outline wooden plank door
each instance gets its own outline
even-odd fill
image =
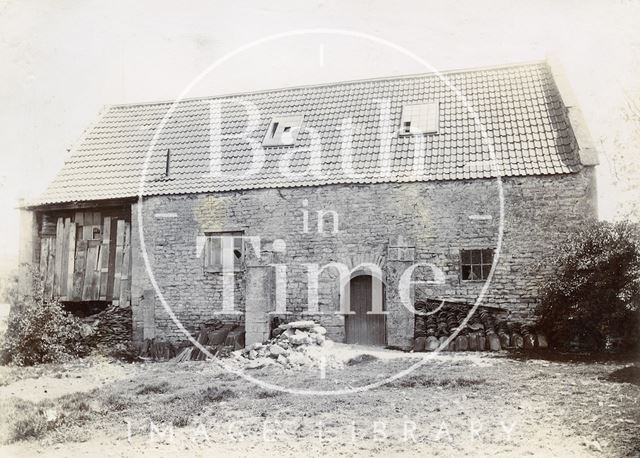
[[[367,314],[372,308],[372,277],[367,275],[361,275],[351,279],[349,287],[350,289],[350,302],[351,310],[355,314],[346,315],[345,324],[346,339],[347,343],[370,345],[385,345],[386,341],[385,319],[385,315],[379,314]]]

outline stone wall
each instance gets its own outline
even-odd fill
[[[195,330],[202,321],[213,317],[237,320],[244,318],[246,285],[255,269],[273,264],[287,265],[287,281],[276,282],[275,268],[269,266],[269,297],[264,298],[264,310],[276,314],[275,283],[286,288],[286,313],[285,318],[314,318],[326,324],[331,339],[344,340],[344,319],[336,314],[342,294],[337,271],[328,267],[319,278],[318,310],[309,314],[307,308],[307,264],[345,263],[350,268],[364,261],[381,266],[386,287],[388,343],[405,347],[413,335],[413,316],[398,303],[397,280],[407,267],[417,262],[433,264],[445,273],[444,285],[416,285],[415,296],[474,302],[485,283],[460,279],[460,249],[497,247],[500,222],[504,228],[499,263],[482,304],[506,309],[516,320],[531,320],[541,282],[548,274],[547,255],[569,230],[596,216],[594,168],[589,167],[576,174],[532,177],[503,178],[504,218],[500,218],[500,189],[497,180],[480,180],[414,183],[389,183],[370,185],[333,185],[316,188],[267,189],[204,195],[157,196],[146,198],[142,209],[143,233],[150,266],[166,301],[182,324],[189,330]],[[197,255],[197,238],[207,231],[243,231],[246,236],[260,236],[261,249],[258,257],[247,243],[245,249],[247,268],[235,277],[235,315],[221,314],[221,274],[204,272],[202,258]],[[143,302],[143,295],[155,295],[143,260],[138,232],[137,208],[133,205],[133,269],[132,298],[135,340],[142,339],[145,326],[155,326],[155,335],[173,339],[185,338],[156,296]],[[429,279],[432,275],[429,266],[420,266],[414,271],[413,280]],[[319,212],[324,212],[323,233],[319,233]],[[255,298],[251,304],[253,316],[261,300]],[[333,234],[335,215],[338,230]],[[264,332],[254,326],[251,332]]]

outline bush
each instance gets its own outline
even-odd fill
[[[640,319],[640,248],[638,227],[628,222],[611,223],[605,222],[595,222],[572,234],[566,242],[558,246],[551,261],[555,273],[541,292],[541,303],[537,309],[539,328],[549,336],[552,344],[556,347],[567,349],[576,344],[585,349],[594,350],[604,350],[619,338],[627,349],[637,344]]]
[[[41,363],[58,362],[64,362],[76,357],[85,356],[89,350],[82,332],[83,325],[80,320],[64,310],[61,305],[55,302],[51,303],[43,303],[36,301],[29,304],[22,304],[20,310],[10,315],[6,332],[0,345],[0,352],[3,364],[11,363],[20,366],[27,366]]]

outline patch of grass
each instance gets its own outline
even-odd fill
[[[367,354],[361,354],[349,359],[346,363],[347,366],[352,366],[360,364],[367,363],[380,359],[373,355]]]
[[[221,389],[217,387],[211,386],[202,391],[201,394],[202,400],[206,402],[219,402],[227,399],[236,398],[237,394],[233,391],[229,389]]]
[[[25,401],[20,401],[15,404],[12,410],[8,415],[9,421],[7,442],[10,443],[41,438],[49,429],[44,412],[33,403]]]
[[[468,387],[485,384],[487,379],[481,378],[468,378],[464,377],[450,378],[443,378],[439,379],[424,375],[413,375],[401,378],[386,384],[386,386],[391,387],[411,388],[422,387]]]
[[[283,394],[281,391],[271,390],[261,390],[256,393],[256,397],[259,399],[265,399],[277,397],[282,395]]]
[[[154,406],[153,410],[149,412],[150,419],[156,423],[160,423],[171,424],[176,427],[184,427],[190,424],[192,418],[203,411],[204,408],[207,404],[220,402],[229,399],[236,398],[237,394],[233,391],[229,389],[223,389],[213,386],[199,390],[183,391],[172,396],[168,402]]]
[[[93,417],[93,412],[89,402],[89,397],[87,393],[74,393],[55,400],[47,400],[36,403],[20,400],[14,401],[7,415],[8,431],[7,442],[11,443],[22,441],[40,439],[50,432],[58,430],[63,427],[74,425],[83,425],[89,422]]]
[[[170,389],[170,385],[166,380],[161,382],[156,382],[143,384],[138,386],[135,393],[139,395],[156,394],[160,394],[165,393]]]
[[[179,403],[163,404],[155,406],[149,413],[150,420],[156,424],[170,424],[176,427],[182,427],[187,426],[190,422],[191,417],[197,414],[201,408],[197,403],[191,402],[183,402]]]
[[[469,387],[473,386],[482,385],[486,383],[486,379],[482,378],[472,378],[460,377],[453,380],[453,386]]]
[[[114,411],[123,411],[127,409],[133,403],[131,399],[127,396],[112,392],[108,394],[102,402],[105,407],[109,410]]]

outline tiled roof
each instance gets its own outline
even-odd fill
[[[444,73],[449,85],[434,74],[428,74],[292,88],[182,101],[174,105],[174,111],[162,129],[158,126],[172,107],[172,102],[109,106],[87,131],[45,193],[34,204],[98,200],[137,196],[145,160],[155,134],[159,130],[146,174],[144,195],[177,194],[344,183],[359,183],[454,180],[508,176],[563,174],[575,172],[581,168],[574,136],[568,123],[565,109],[547,63],[521,65]],[[293,147],[265,148],[265,163],[256,173],[238,176],[248,169],[253,157],[250,142],[242,136],[248,126],[246,109],[238,100],[253,102],[260,112],[260,121],[247,137],[260,145],[272,115],[304,115],[304,125],[319,133],[322,149],[321,160],[313,162],[322,173],[303,174],[309,167],[311,132],[302,130]],[[382,173],[380,129],[381,115],[379,100],[388,101],[391,129],[398,131],[403,104],[433,101],[440,102],[439,132],[421,137],[427,141],[423,167],[414,168],[414,143],[417,137],[392,135],[390,141],[390,174]],[[222,175],[210,173],[210,106],[213,101],[221,106]],[[341,126],[345,118],[352,118],[353,134],[351,145],[353,173],[344,172]],[[297,176],[286,176],[278,165],[286,154],[291,159],[290,170]],[[456,92],[466,99],[487,134],[487,140],[463,100]],[[170,175],[165,178],[166,150],[170,148]],[[498,168],[492,168],[489,144],[494,148]]]

